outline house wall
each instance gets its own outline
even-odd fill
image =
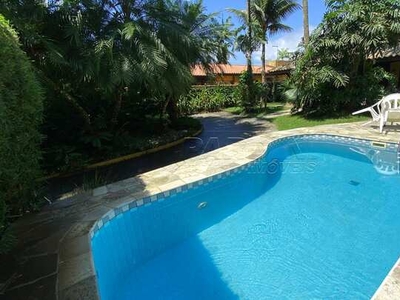
[[[239,84],[239,80],[240,74],[227,74],[221,75],[221,74],[215,76],[214,80],[205,76],[195,76],[195,84],[197,85],[212,84]],[[287,74],[282,74],[270,76],[269,77],[267,73],[267,81],[271,81],[280,82],[288,78]],[[256,81],[261,82],[262,80],[261,74],[253,74],[253,79]]]
[[[217,75],[215,79],[216,84],[217,83],[230,84],[238,84],[239,82],[239,75],[235,74],[225,74],[221,75]]]
[[[271,75],[267,76],[267,81],[274,82],[281,82],[287,79],[288,77],[289,79],[289,75],[287,74],[277,74],[275,75]]]

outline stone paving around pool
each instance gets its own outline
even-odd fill
[[[41,212],[25,216],[12,225],[19,241],[15,251],[17,258],[17,268],[12,267],[12,256],[1,259],[2,267],[0,271],[0,299],[60,299],[98,299],[95,276],[90,247],[90,231],[95,222],[111,210],[124,204],[173,189],[246,164],[263,155],[269,143],[278,138],[294,135],[307,134],[326,134],[358,138],[377,141],[398,143],[400,139],[400,131],[391,130],[385,134],[380,134],[375,127],[361,127],[359,123],[322,126],[270,133],[253,137],[193,158],[183,161],[128,179],[95,189],[91,192],[80,194],[65,200],[61,200],[44,208]],[[385,280],[375,295],[375,299],[400,299],[400,264],[398,264]]]

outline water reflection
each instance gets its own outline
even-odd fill
[[[378,173],[389,176],[391,175],[395,175],[399,174],[400,170],[399,166],[400,164],[400,154],[396,151],[380,150],[368,148],[358,147],[351,147],[350,150],[363,155],[367,157],[371,162]]]

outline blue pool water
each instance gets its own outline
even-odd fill
[[[398,174],[397,153],[393,151],[377,150],[367,146],[316,140],[305,137],[281,142],[267,151],[263,158],[250,168],[207,184],[177,194],[160,201],[118,215],[99,230],[92,239],[92,248],[101,300],[114,299],[370,299],[400,255],[400,178]],[[200,202],[208,202],[205,208],[197,209]]]

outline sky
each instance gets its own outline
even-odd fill
[[[295,51],[303,35],[302,21],[302,10],[300,9],[285,19],[283,23],[293,28],[292,32],[275,35],[269,38],[266,50],[266,56],[267,60],[275,60],[277,56],[277,49],[287,48],[290,51]],[[203,3],[209,13],[217,12],[221,12],[225,19],[231,14],[225,10],[228,8],[245,9],[246,7],[246,0],[203,0]],[[325,10],[325,0],[309,0],[309,17],[310,31],[312,31],[322,20]],[[229,61],[232,64],[245,64],[246,62],[244,55],[239,52],[235,52],[235,57],[231,57]],[[261,64],[261,51],[253,52],[253,65]],[[238,25],[238,21],[234,17],[232,20],[236,27]],[[301,4],[301,0],[296,1]]]

